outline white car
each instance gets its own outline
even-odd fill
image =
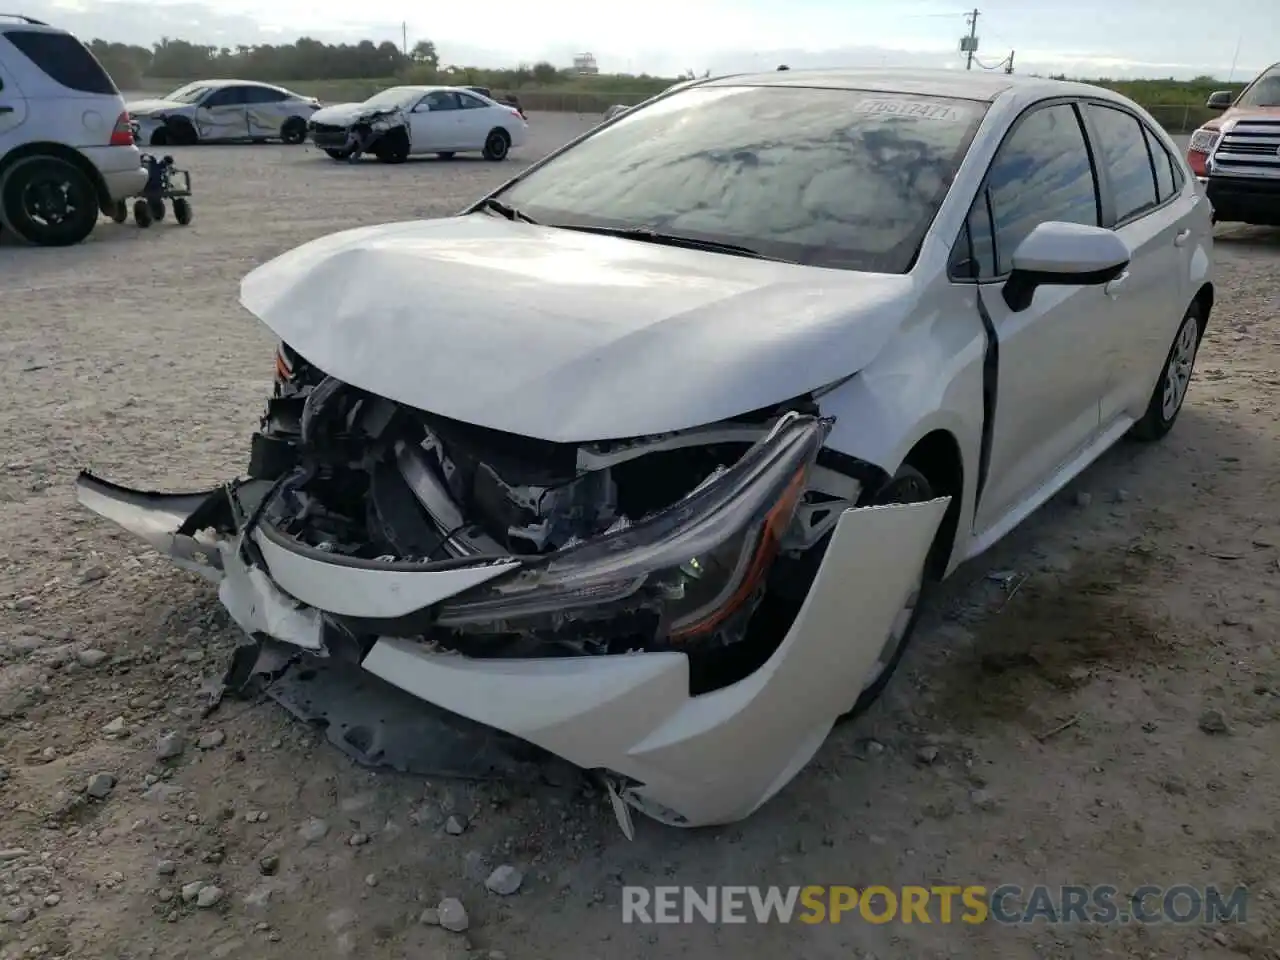
[[[110,76],[83,43],[66,31],[23,16],[0,15],[0,227],[30,244],[59,246],[79,243],[90,235],[101,211],[114,211],[117,202],[139,193],[148,178],[132,135],[124,101]]]
[[[461,152],[481,152],[487,160],[504,161],[512,147],[524,145],[529,127],[518,107],[501,104],[472,90],[458,87],[403,86],[386,89],[363,102],[334,105],[320,110],[310,119],[309,132],[313,142],[334,160],[355,161],[368,151],[384,162],[397,163],[416,155],[434,154],[447,159]]]
[[[162,97],[131,102],[127,105],[141,143],[153,146],[182,145],[210,142],[245,141],[262,142],[276,138],[287,144],[301,144],[306,139],[307,123],[320,106],[319,100],[271,84],[237,80],[203,80],[189,83]]]
[[[124,490],[86,473],[78,482],[81,502],[216,581],[228,611],[261,647],[390,684],[446,712],[518,738],[604,776],[626,829],[630,806],[672,825],[723,824],[751,814],[806,766],[839,718],[859,713],[881,692],[904,652],[929,585],[989,548],[1122,436],[1158,440],[1177,419],[1214,298],[1209,208],[1174,144],[1146,112],[1118,94],[1089,85],[975,72],[791,71],[709,80],[655,100],[566,146],[457,217],[352,229],[304,244],[249,273],[240,300],[279,337],[276,389],[253,445],[248,479],[202,495],[174,497]]]

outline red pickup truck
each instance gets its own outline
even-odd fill
[[[1237,222],[1280,227],[1280,63],[1263,70],[1235,99],[1228,90],[1212,93],[1205,106],[1223,111],[1222,116],[1209,121],[1191,135],[1186,159],[1199,180],[1204,184],[1217,221]]]

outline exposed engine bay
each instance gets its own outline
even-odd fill
[[[554,581],[558,569],[596,549],[603,558],[637,546],[623,539],[638,524],[653,523],[711,486],[751,452],[788,411],[763,411],[739,421],[663,436],[586,445],[552,443],[458,423],[372,395],[324,374],[283,344],[277,353],[275,390],[253,444],[249,476],[273,483],[257,520],[302,547],[354,562],[438,563],[520,558],[529,566],[517,579]],[[802,600],[821,558],[822,547],[842,512],[858,503],[869,475],[860,479],[820,465],[805,469],[805,487],[786,491],[784,528],[770,532],[766,516],[760,540],[686,557],[677,568],[610,602],[575,603],[572,591],[559,604],[544,600],[513,616],[509,589],[497,587],[441,605],[427,622],[420,618],[376,625],[378,634],[416,637],[446,650],[487,657],[557,656],[679,649],[687,651],[722,649],[747,637],[766,592],[784,603]],[[689,619],[714,609],[714,623]],[[726,583],[742,595],[716,596]],[[785,628],[768,630],[775,640]]]

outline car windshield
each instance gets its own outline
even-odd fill
[[[748,248],[766,256],[817,266],[894,273],[907,272],[988,106],[974,101],[879,92],[775,86],[694,86],[627,113],[500,193],[504,202],[539,222],[552,225],[640,230]]]
[[[405,88],[397,87],[382,91],[363,102],[363,106],[378,108],[406,107],[420,99],[424,95],[422,90],[414,88]]]
[[[1255,108],[1280,107],[1280,68],[1271,68],[1260,76],[1242,95],[1236,103],[1237,107]]]
[[[162,99],[169,101],[184,103],[192,103],[202,98],[209,89],[208,85],[195,83],[185,85],[173,91]]]

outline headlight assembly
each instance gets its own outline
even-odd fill
[[[436,626],[453,629],[502,624],[504,629],[517,629],[534,618],[568,619],[606,611],[624,603],[639,603],[661,611],[655,642],[673,648],[712,635],[757,596],[807,484],[810,473],[832,421],[791,413],[729,469],[713,476],[673,506],[627,528],[533,562],[517,573],[455,597],[437,607]]]

